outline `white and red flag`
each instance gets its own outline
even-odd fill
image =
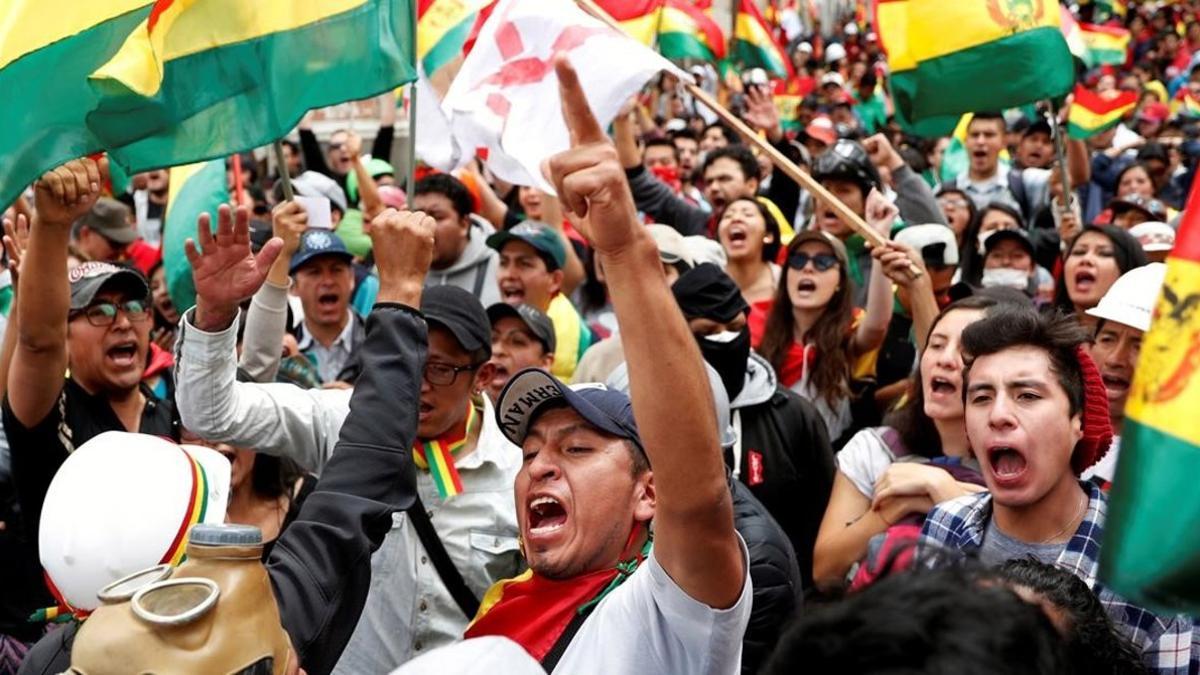
[[[582,11],[572,0],[501,0],[482,27],[477,40],[450,87],[442,106],[457,145],[468,155],[481,155],[496,176],[512,184],[536,186],[551,193],[553,189],[539,171],[542,160],[569,148],[569,135],[561,114],[558,85],[553,63],[556,56],[565,53],[578,73],[595,116],[602,125],[610,123],[626,99],[640,89],[653,75],[665,70],[690,82],[690,77],[659,54]]]

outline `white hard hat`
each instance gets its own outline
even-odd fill
[[[1102,319],[1117,322],[1144,332],[1150,328],[1152,314],[1163,284],[1166,272],[1166,265],[1162,263],[1152,263],[1132,269],[1124,274],[1114,283],[1096,306],[1085,311],[1089,315]]]
[[[839,43],[832,43],[825,49],[825,57],[826,63],[832,63],[846,58],[846,49]]]
[[[1169,224],[1157,221],[1147,221],[1130,228],[1129,233],[1138,240],[1145,252],[1152,252],[1171,251],[1175,245],[1176,231]]]
[[[859,29],[856,23],[852,22],[848,22],[844,27],[844,34],[848,36],[854,36],[858,35]]]
[[[182,559],[190,526],[199,523],[224,523],[230,488],[230,463],[223,455],[209,448],[177,444],[152,435],[108,431],[89,440],[73,452],[59,468],[47,491],[40,521],[39,548],[41,563],[60,600],[75,609],[92,610],[100,604],[96,592],[114,581],[157,564],[178,564]]]

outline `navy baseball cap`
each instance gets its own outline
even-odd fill
[[[538,415],[550,407],[566,405],[599,431],[631,441],[644,451],[638,432],[629,397],[624,393],[600,384],[583,384],[568,386],[543,369],[528,368],[514,375],[501,392],[495,412],[497,424],[506,438],[516,445],[521,446]]]
[[[338,236],[329,230],[315,228],[307,230],[302,234],[299,247],[292,257],[289,266],[289,274],[293,274],[303,265],[309,261],[320,256],[331,255],[343,258],[348,262],[353,261],[353,255],[349,252],[344,243]]]
[[[508,230],[498,232],[487,238],[486,244],[497,251],[501,251],[506,244],[515,240],[522,241],[534,248],[547,263],[548,268],[552,271],[563,268],[566,263],[567,255],[566,249],[561,236],[547,224],[534,221],[525,221]]]

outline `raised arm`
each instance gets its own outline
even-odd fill
[[[19,294],[19,278],[20,265],[29,236],[28,218],[23,212],[16,215],[16,223],[6,218],[2,221],[5,234],[3,240],[5,249],[8,255],[8,268],[10,272],[13,290],[14,302]],[[16,348],[19,332],[19,315],[12,311],[4,331],[3,340],[0,344],[0,399],[7,391],[8,374]]]
[[[366,339],[362,348],[363,370],[351,400],[351,408],[334,453],[314,492],[307,498],[296,520],[284,531],[267,562],[284,626],[292,640],[302,666],[309,675],[324,675],[332,670],[354,631],[371,585],[371,557],[392,526],[392,513],[410,508],[416,497],[416,479],[409,452],[417,431],[418,401],[427,348],[427,327],[418,309],[425,273],[432,258],[434,221],[422,213],[400,213],[390,209],[371,223],[371,233],[381,281],[379,300],[368,317]]]
[[[563,114],[571,133],[572,149],[550,158],[550,173],[564,208],[586,219],[585,233],[602,260],[618,320],[629,373],[632,406],[652,469],[656,496],[655,525],[655,557],[672,578],[692,598],[713,607],[732,607],[741,593],[746,572],[733,521],[732,505],[719,444],[712,396],[698,347],[666,284],[654,242],[639,222],[616,150],[594,118],[576,74],[564,57],[555,61],[562,94]]]
[[[16,418],[27,427],[34,427],[47,415],[61,391],[67,367],[67,340],[70,293],[67,270],[67,252],[72,224],[89,211],[100,195],[101,188],[107,176],[107,160],[99,164],[89,158],[71,161],[43,175],[35,186],[35,214],[25,255],[27,273],[22,281],[27,289],[37,289],[33,292],[18,294],[16,305],[18,337],[8,376],[8,392],[10,405]]]
[[[865,354],[879,347],[884,341],[893,310],[893,297],[891,283],[884,273],[880,265],[872,264],[869,279],[865,315],[855,332],[852,344],[854,354]],[[898,211],[896,206],[891,203],[877,190],[872,190],[866,201],[866,218],[870,226],[887,238]]]
[[[247,314],[239,366],[256,382],[273,382],[277,374],[281,357],[283,338],[286,331],[287,294],[290,283],[288,271],[291,257],[299,247],[299,240],[307,226],[307,214],[298,202],[286,201],[276,205],[272,212],[273,235],[283,241],[283,248],[269,269],[265,282],[253,296]]]

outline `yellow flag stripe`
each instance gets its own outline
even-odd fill
[[[648,46],[652,45],[656,36],[660,9],[642,16],[620,22],[621,27],[627,35],[640,42]]]
[[[889,66],[893,72],[897,72],[916,68],[917,63],[909,48],[908,21],[908,0],[894,0],[877,3],[876,20],[883,45],[887,52]]]
[[[1097,113],[1078,105],[1073,105],[1069,112],[1069,122],[1086,129],[1096,129],[1104,126],[1124,116],[1130,110],[1137,104],[1132,104],[1104,113]]]
[[[140,94],[150,96],[158,91],[165,62],[177,58],[299,28],[362,6],[371,0],[226,0],[177,0],[159,18],[152,35],[144,22],[131,34],[118,53],[95,73],[94,77],[118,80]]]
[[[1151,327],[1144,337],[1140,352],[1138,365],[1127,403],[1125,416],[1141,424],[1182,439],[1195,446],[1200,446],[1200,424],[1195,423],[1196,410],[1200,410],[1200,306],[1200,263],[1177,257],[1170,257],[1163,291],[1159,298]]]
[[[93,0],[71,3],[69,8],[50,7],[46,0],[5,0],[0,6],[0,62],[0,69],[24,55],[134,10],[152,5],[151,0]],[[46,77],[52,77],[53,73],[47,73]]]
[[[480,10],[488,4],[488,0],[442,0],[432,4],[418,22],[417,33],[417,59],[424,59],[448,32],[474,16]]]
[[[908,0],[909,36],[908,48],[914,60],[918,62],[937,58],[1012,36],[1016,33],[1046,27],[1060,28],[1060,19],[1057,4],[1051,0],[1034,0],[1020,5],[1033,7],[1024,19],[1009,9],[1009,3],[999,0]]]

